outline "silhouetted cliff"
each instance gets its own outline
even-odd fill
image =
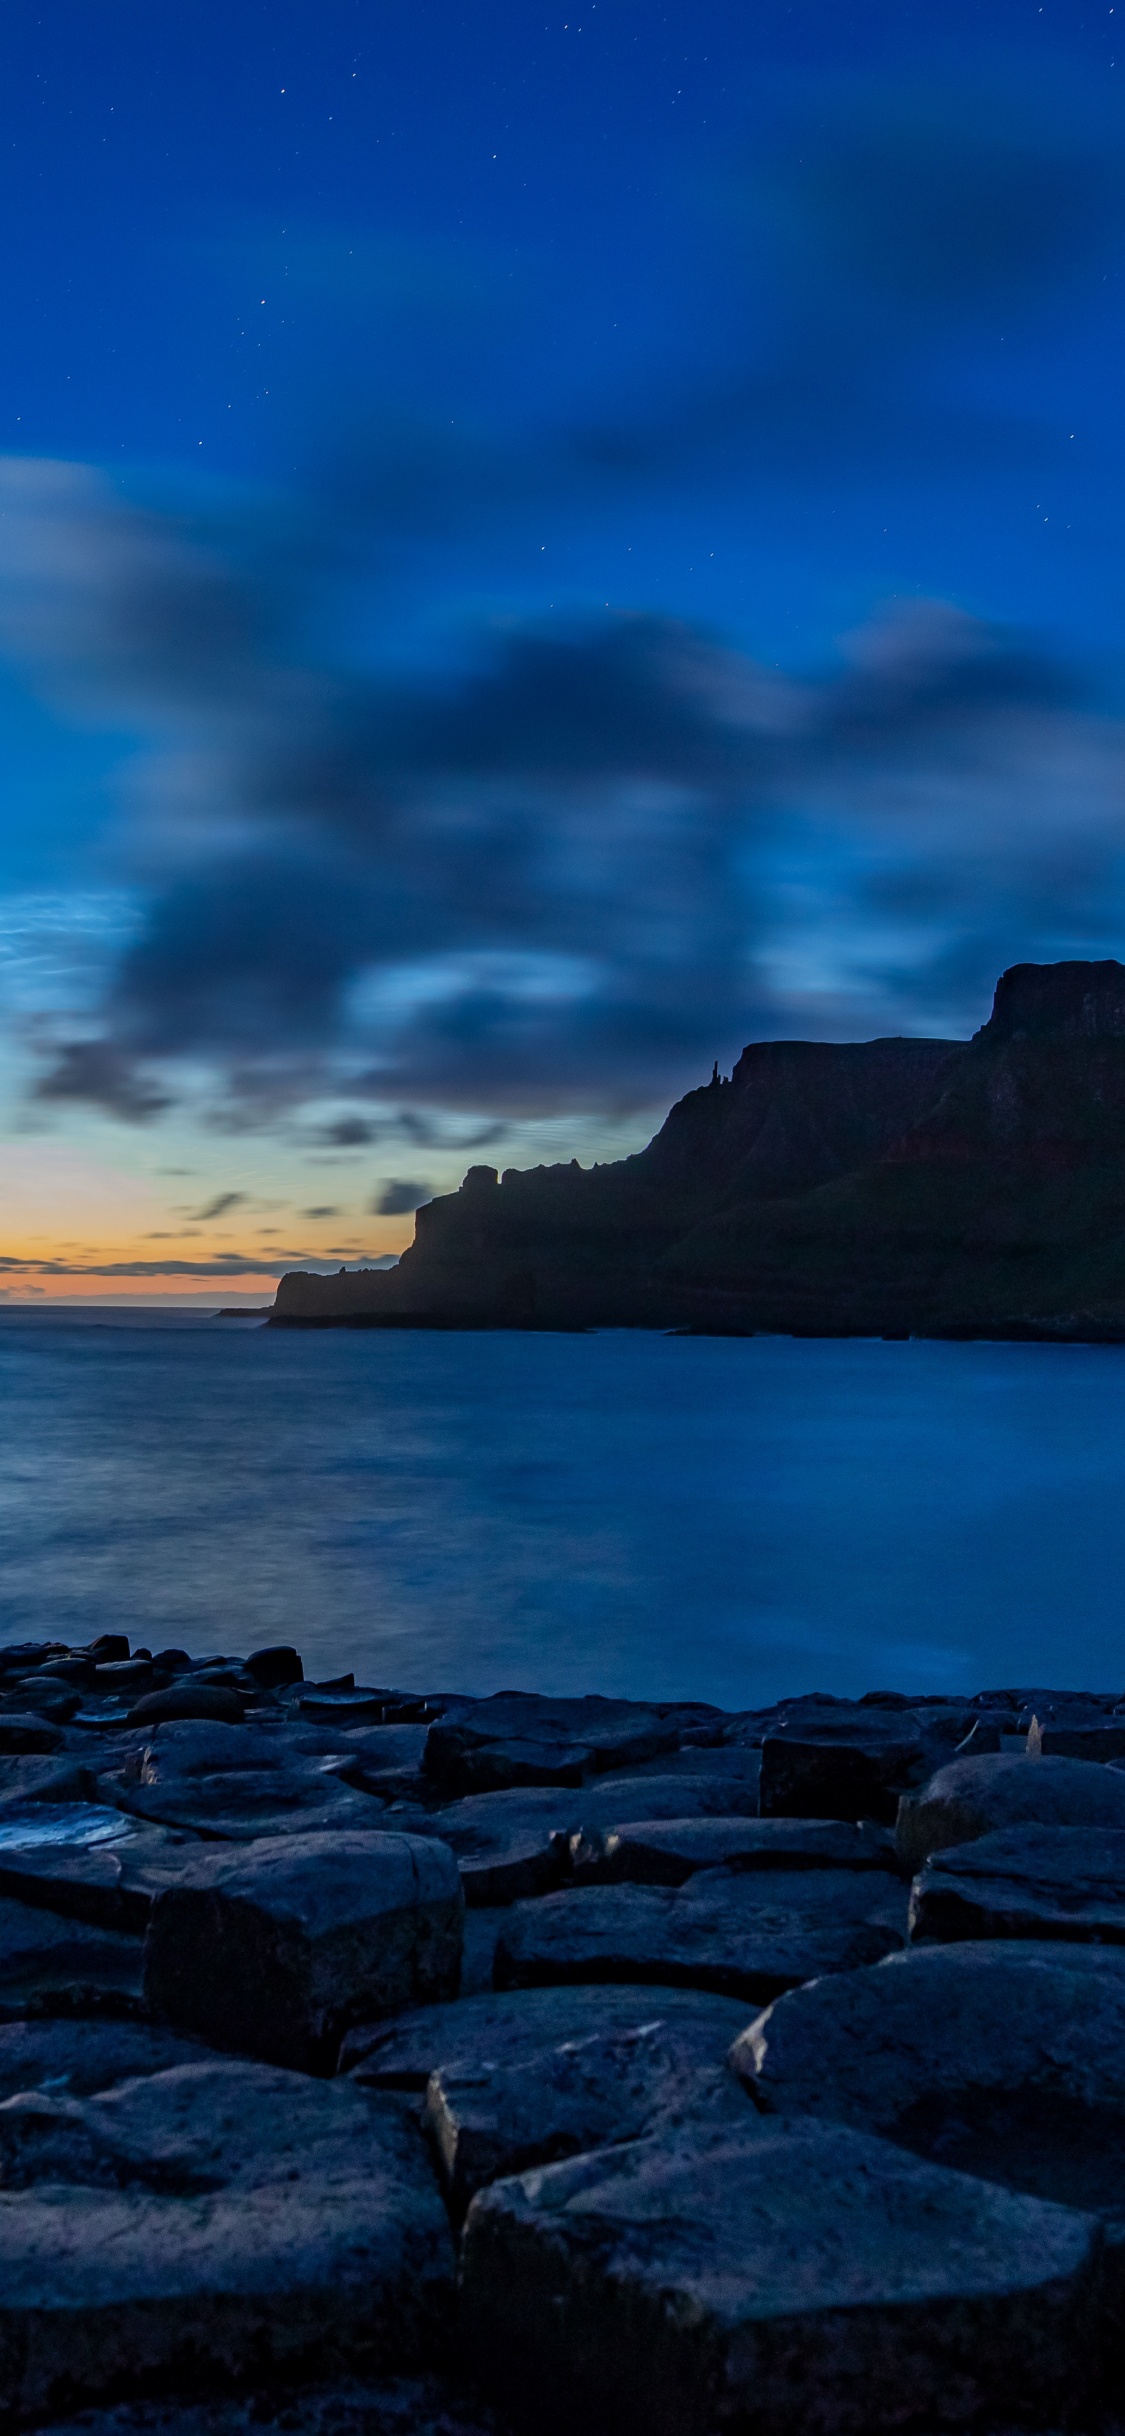
[[[1000,979],[990,1020],[970,1042],[893,1039],[848,1046],[787,1042],[748,1046],[729,1078],[687,1094],[643,1153],[616,1164],[517,1171],[471,1168],[460,1190],[417,1211],[415,1242],[395,1270],[320,1278],[297,1272],[280,1281],[275,1324],[583,1326],[624,1324],[800,1332],[1125,1336],[1125,965],[1111,962],[1014,967]]]

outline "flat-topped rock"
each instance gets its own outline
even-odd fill
[[[4,1816],[13,1806],[40,1801],[58,1803],[90,1800],[94,1792],[94,1776],[80,1759],[63,1751],[56,1754],[9,1756],[0,1758],[0,1831]]]
[[[878,2133],[938,2161],[1044,2198],[1116,2214],[1124,2208],[1120,2164],[1125,2127],[1125,1954],[1114,1948],[1008,1942],[915,1947],[876,1966],[819,1981],[782,1996],[738,2037],[730,2058],[760,2106],[771,2114],[832,2119]]]
[[[909,1928],[913,1941],[977,1938],[1054,1938],[1125,1944],[1125,1829],[1023,1826],[1001,1830],[934,1855],[913,1883]]]
[[[455,1721],[434,1724],[426,1744],[425,1773],[448,1795],[464,1795],[523,1785],[580,1785],[586,1776],[635,1760],[645,1760],[678,1748],[681,1729],[677,1720],[642,1704],[598,1698],[554,1701],[530,1694],[502,1693],[478,1702]]]
[[[690,1989],[662,1987],[656,1996],[632,1985],[578,1983],[464,1997],[455,2005],[434,2005],[410,2011],[379,2024],[359,2026],[346,2034],[338,2065],[368,2087],[423,2092],[431,2075],[447,2066],[487,2064],[498,2069],[521,2064],[563,2043],[637,2028],[654,2017],[730,2045],[746,2025],[747,2009],[743,2002]]]
[[[462,2327],[483,2372],[547,2427],[642,2436],[710,2436],[723,2427],[764,2436],[806,2436],[809,2429],[872,2436],[872,2431],[976,2426],[990,2412],[999,2426],[1073,2415],[1088,2382],[1096,2323],[1098,2240],[1096,2219],[943,2170],[876,2139],[823,2123],[777,2129],[763,2125],[695,2149],[657,2137],[609,2148],[494,2184],[477,2195],[466,2219]]]
[[[158,2074],[80,2101],[30,2093],[0,2105],[0,2328],[0,2408],[8,2426],[134,2391],[199,2389],[253,2376],[417,2366],[452,2299],[452,2252],[447,2222],[420,2136],[393,2100],[380,2101],[346,2083],[324,2084],[246,2064],[214,2061]]]
[[[714,1870],[699,1873],[680,1889],[646,1886],[596,1886],[516,1906],[499,1937],[493,1971],[498,1989],[601,1980],[696,1987],[760,2002],[811,1977],[875,1961],[905,1943],[907,1919],[906,1891],[875,1872],[818,1871],[773,1873]]]
[[[346,1835],[268,1839],[240,1849],[203,1851],[184,1880],[156,1895],[145,1945],[145,1998],[157,2014],[224,2046],[308,2071],[331,2070],[342,2033],[351,2023],[457,1993],[464,1907],[456,1863],[446,1846],[406,1835]]]
[[[126,2080],[164,2072],[184,2064],[214,2060],[213,2052],[201,2041],[142,2020],[101,2018],[82,2020],[42,2017],[0,2023],[0,2101],[27,2090],[46,2089],[55,2095],[84,2097]]]
[[[901,1792],[923,1781],[929,1770],[927,1743],[914,1716],[858,1706],[839,1716],[817,1711],[774,1728],[764,1736],[761,1749],[760,1815],[894,1822]]]
[[[1125,1775],[1082,1759],[1000,1753],[955,1760],[935,1773],[917,1794],[904,1796],[897,1816],[896,1844],[904,1866],[916,1871],[933,1852],[968,1842],[1002,1828],[1026,1824],[1125,1828]]]
[[[576,1880],[678,1886],[701,1869],[723,1866],[743,1871],[841,1868],[897,1871],[896,1853],[890,1830],[868,1823],[854,1824],[838,1821],[704,1817],[670,1821],[640,1820],[601,1832],[587,1830],[571,1839],[571,1863]]]
[[[719,1999],[719,2017],[662,2015],[659,2003],[651,2017],[636,2025],[569,2040],[517,2063],[502,2064],[486,2059],[443,2066],[433,2073],[426,2091],[424,2119],[440,2165],[452,2216],[459,2223],[476,2191],[505,2176],[613,2143],[642,2137],[654,2130],[708,2138],[722,2125],[749,2131],[757,2124],[747,2098],[727,2066],[723,2040],[727,2000]]]
[[[571,1877],[573,1838],[594,1838],[626,1816],[641,1798],[646,1819],[726,1816],[754,1800],[753,1790],[741,1776],[684,1774],[647,1776],[641,1787],[628,1778],[609,1777],[576,1787],[524,1787],[467,1797],[426,1814],[410,1813],[410,1832],[435,1834],[457,1853],[467,1904],[490,1907],[532,1898],[560,1887]]]
[[[112,1822],[114,1833],[99,1830],[87,1842],[63,1840],[70,1827],[66,1812],[59,1820],[59,1837],[6,1845],[0,1837],[0,1893],[94,1927],[144,1937],[155,1895],[176,1881],[202,1857],[199,1840],[162,1827],[142,1824],[117,1811],[91,1810],[87,1819]],[[73,1834],[78,1835],[83,1822],[83,1812],[75,1806]]]
[[[307,1833],[312,1827],[365,1829],[378,1823],[382,1807],[344,1783],[333,1767],[298,1749],[287,1734],[216,1721],[169,1720],[139,1749],[133,1749],[122,1771],[98,1777],[99,1790],[131,1815],[230,1841],[248,1841],[265,1836]]]
[[[0,1896],[0,2022],[43,2014],[107,2014],[121,2016],[142,2014],[142,1943],[133,1936],[95,1928]]]

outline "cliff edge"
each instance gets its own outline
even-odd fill
[[[685,1095],[645,1151],[618,1163],[505,1172],[471,1167],[460,1190],[418,1210],[414,1243],[392,1272],[291,1273],[280,1281],[272,1325],[583,1327],[637,1325],[732,1331],[1125,1338],[1125,964],[1107,962],[1014,966],[999,979],[991,1018],[969,1042],[896,1038],[849,1045],[773,1041],[748,1046],[730,1076]]]

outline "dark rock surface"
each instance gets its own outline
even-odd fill
[[[1121,2161],[1125,2124],[1125,1953],[1085,1944],[980,1943],[914,1948],[872,1968],[818,1981],[781,1997],[737,2038],[730,2058],[759,2106],[771,2114],[831,2119],[883,2135],[940,2162],[1026,2192],[1119,2217],[1125,2214]]]
[[[202,2042],[146,2021],[101,2019],[82,2020],[41,2018],[11,2021],[0,2025],[0,2100],[28,2090],[45,2090],[74,2097],[88,2096],[126,2080],[161,2073],[187,2063],[213,2060],[213,2052]]]
[[[928,1775],[926,1748],[919,1725],[914,1718],[870,1709],[863,1718],[852,1712],[841,1717],[821,1716],[783,1726],[763,1738],[759,1805],[763,1817],[823,1818],[850,1821],[866,1818],[894,1824],[900,1795]]]
[[[236,2049],[307,2071],[331,2069],[342,2032],[353,2022],[456,1993],[460,1968],[463,1904],[455,1860],[439,1842],[401,1836],[348,1834],[261,1840],[244,1851],[202,1853],[181,1882],[157,1894],[145,1943],[144,1986],[147,2003],[170,2022]]]
[[[495,1985],[504,1988],[604,1980],[695,1987],[760,2002],[811,1977],[877,1960],[905,1943],[907,1923],[906,1891],[872,1871],[741,1872],[721,1870],[701,1871],[679,1889],[648,1886],[593,1887],[515,1906],[496,1946]]]
[[[335,2379],[330,2383],[295,2386],[280,2381],[272,2390],[238,2397],[213,2395],[203,2402],[140,2402],[84,2411],[62,2421],[53,2420],[41,2436],[256,2436],[257,2431],[280,2431],[285,2436],[503,2436],[500,2422],[479,2396],[466,2393],[443,2378],[428,2376],[371,2379]]]
[[[575,1877],[583,1881],[678,1886],[700,1870],[723,1866],[745,1872],[831,1868],[897,1870],[895,1844],[887,1829],[874,1825],[810,1819],[748,1819],[707,1816],[664,1820],[647,1818],[602,1831],[586,1829],[570,1840],[571,1863]]]
[[[637,1780],[610,1775],[579,1787],[526,1787],[468,1797],[425,1814],[414,1812],[400,1822],[412,1832],[436,1835],[457,1854],[467,1904],[496,1906],[554,1891],[571,1878],[574,1852],[595,1851],[601,1838],[641,1802],[645,1819],[727,1819],[732,1809],[738,1817],[753,1797],[753,1787],[741,1774],[694,1771],[674,1776],[645,1775]],[[385,1826],[398,1825],[398,1819],[386,1818]],[[708,1754],[691,1754],[700,1763]]]
[[[475,2356],[549,2428],[619,2429],[633,2436],[709,2436],[721,2426],[798,2436],[813,2428],[854,2436],[889,2428],[966,2425],[988,2410],[1031,2417],[1071,2412],[1087,2385],[1097,2305],[1097,2220],[932,2166],[886,2143],[828,2124],[776,2129],[760,2125],[696,2144],[660,2136],[603,2150],[492,2185],[474,2199],[465,2229],[463,2283],[466,2330]]]
[[[676,1751],[681,1737],[677,1720],[638,1704],[592,1697],[580,1700],[550,1701],[537,1696],[505,1693],[475,1704],[470,1715],[450,1724],[433,1725],[425,1748],[424,1771],[447,1798],[520,1786],[577,1786],[594,1773]]]
[[[453,2258],[448,2226],[418,2135],[396,2106],[339,2083],[329,2086],[245,2064],[209,2062],[130,2082],[84,2101],[31,2092],[0,2105],[0,2408],[8,2426],[162,2382],[195,2386],[278,2370],[405,2369],[418,2365],[452,2296]]]
[[[907,1868],[917,1870],[931,1854],[1010,1826],[1040,1824],[1048,1828],[1083,1826],[1125,1829],[1125,1774],[1075,1758],[997,1754],[956,1760],[939,1770],[916,1795],[904,1795],[898,1815],[896,1841],[901,1860]]]
[[[43,2014],[108,2014],[121,2017],[142,2014],[142,1945],[135,1937],[86,1925],[0,1897],[0,2022]]]
[[[651,1995],[635,1986],[579,1984],[473,1996],[452,2007],[439,2005],[416,2009],[384,2023],[357,2027],[344,2038],[338,2067],[372,2088],[423,2092],[431,2075],[451,2065],[520,2066],[568,2041],[585,2041],[594,2036],[634,2030],[656,2018],[694,2036],[702,2023],[707,2038],[720,2038],[728,2047],[747,2024],[745,2003],[688,1989],[663,1988]]]
[[[1099,1944],[1125,1945],[1125,1831],[1076,1827],[1031,1827],[1001,1829],[968,1845],[936,1853],[914,1881],[910,1912],[912,1940],[1022,1937],[1092,1941]]]

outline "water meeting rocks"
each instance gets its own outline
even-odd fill
[[[496,1946],[495,1985],[500,1988],[602,1980],[696,1987],[759,2002],[821,1973],[873,1962],[906,1943],[906,1891],[876,1872],[815,1871],[749,1872],[715,1869],[700,1872],[679,1889],[656,1886],[595,1886],[515,1906]]]
[[[648,2436],[708,2436],[726,2427],[764,2436],[803,2436],[808,2429],[860,2436],[888,2428],[965,2428],[993,2411],[998,2426],[1072,2413],[1086,2386],[1097,2295],[1099,2232],[1093,2216],[1002,2190],[912,2157],[890,2144],[834,2125],[759,2125],[694,2143],[659,2134],[500,2181],[478,2193],[468,2213],[463,2252],[463,2322],[474,2353],[527,2409],[534,2396],[541,2425]]]
[[[1005,1829],[933,1855],[913,1884],[910,1915],[912,1939],[1019,1938],[1086,1940],[1101,1944],[1125,1945],[1125,1830],[1034,1826]]]
[[[917,1870],[932,1853],[1012,1826],[1039,1825],[1048,1828],[1083,1826],[1125,1829],[1125,1773],[1078,1758],[1000,1753],[955,1760],[938,1770],[917,1794],[904,1796],[899,1808],[895,1839],[903,1865]]]
[[[202,1852],[182,1881],[160,1893],[154,1902],[145,1946],[145,1999],[157,2014],[218,2044],[306,2071],[331,2070],[341,2036],[350,2023],[457,1993],[460,1967],[463,1903],[456,1862],[447,1848],[434,1841],[392,1834],[265,1838],[245,1849]]]
[[[145,2077],[82,2101],[29,2092],[0,2105],[0,2411],[9,2427],[122,2393],[305,2371],[415,2367],[452,2297],[453,2256],[445,2213],[417,2131],[398,2107],[340,2082],[330,2086],[259,2066],[215,2061]]]

